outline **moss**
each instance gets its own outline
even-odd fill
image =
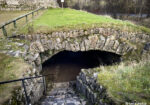
[[[19,40],[14,38],[14,39],[9,40],[7,39],[0,39],[0,49],[5,51],[12,50],[16,51],[19,50],[23,52],[26,50],[21,46],[19,46],[15,43],[22,43],[28,45],[29,45],[29,41],[25,40]]]

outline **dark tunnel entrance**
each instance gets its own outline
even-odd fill
[[[43,68],[43,74],[45,75],[50,74],[54,74],[54,78],[55,82],[66,82],[75,80],[77,75],[78,75],[81,70],[81,69],[85,68],[83,69],[93,68],[97,67],[101,65],[111,65],[117,63],[119,63],[121,60],[121,56],[113,53],[103,51],[91,50],[89,51],[83,51],[85,52],[80,51],[76,52],[68,51],[62,51],[53,56],[42,64]]]

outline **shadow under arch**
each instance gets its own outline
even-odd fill
[[[121,55],[116,54],[114,53],[103,51],[96,50],[82,51],[75,52],[71,51],[68,51],[64,50],[54,55],[49,59],[42,64],[43,70],[42,69],[42,74],[46,75],[47,74],[54,74],[54,78],[55,82],[67,82],[75,80],[77,75],[80,73],[81,69],[84,69],[93,68],[97,67],[101,65],[113,65],[113,64],[121,62]]]

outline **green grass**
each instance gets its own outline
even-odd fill
[[[139,63],[133,63],[129,65],[123,63],[117,66],[106,67],[102,67],[98,70],[100,70],[100,72],[98,76],[98,80],[100,84],[104,86],[107,90],[107,92],[108,96],[112,98],[118,105],[125,104],[125,102],[128,102],[147,103],[147,105],[149,105],[150,103],[150,66],[150,62],[143,62]]]
[[[93,27],[99,27],[114,28],[118,30],[118,29],[124,31],[140,31],[150,33],[150,29],[147,28],[142,26],[138,26],[130,22],[126,21],[124,21],[113,19],[109,17],[97,15],[83,11],[75,10],[67,8],[63,9],[63,10],[60,8],[56,9],[50,9],[46,10],[44,14],[30,24],[32,26],[33,24],[34,29],[34,33],[39,33],[41,32],[46,33],[54,31],[64,30],[75,29],[85,29]],[[28,29],[27,27],[23,29],[22,32],[28,33]]]
[[[21,78],[24,72],[29,69],[29,66],[25,63],[24,62],[22,59],[17,58],[8,56],[4,54],[1,54],[0,52],[0,81],[6,81],[16,79]],[[6,101],[8,100],[6,99],[10,99],[11,96],[11,92],[19,86],[22,84],[20,82],[20,85],[18,81],[17,83],[6,84],[4,85],[0,85],[0,105],[1,105]]]

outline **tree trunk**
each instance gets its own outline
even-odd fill
[[[138,21],[141,19],[143,7],[143,2],[140,8],[139,14]]]

